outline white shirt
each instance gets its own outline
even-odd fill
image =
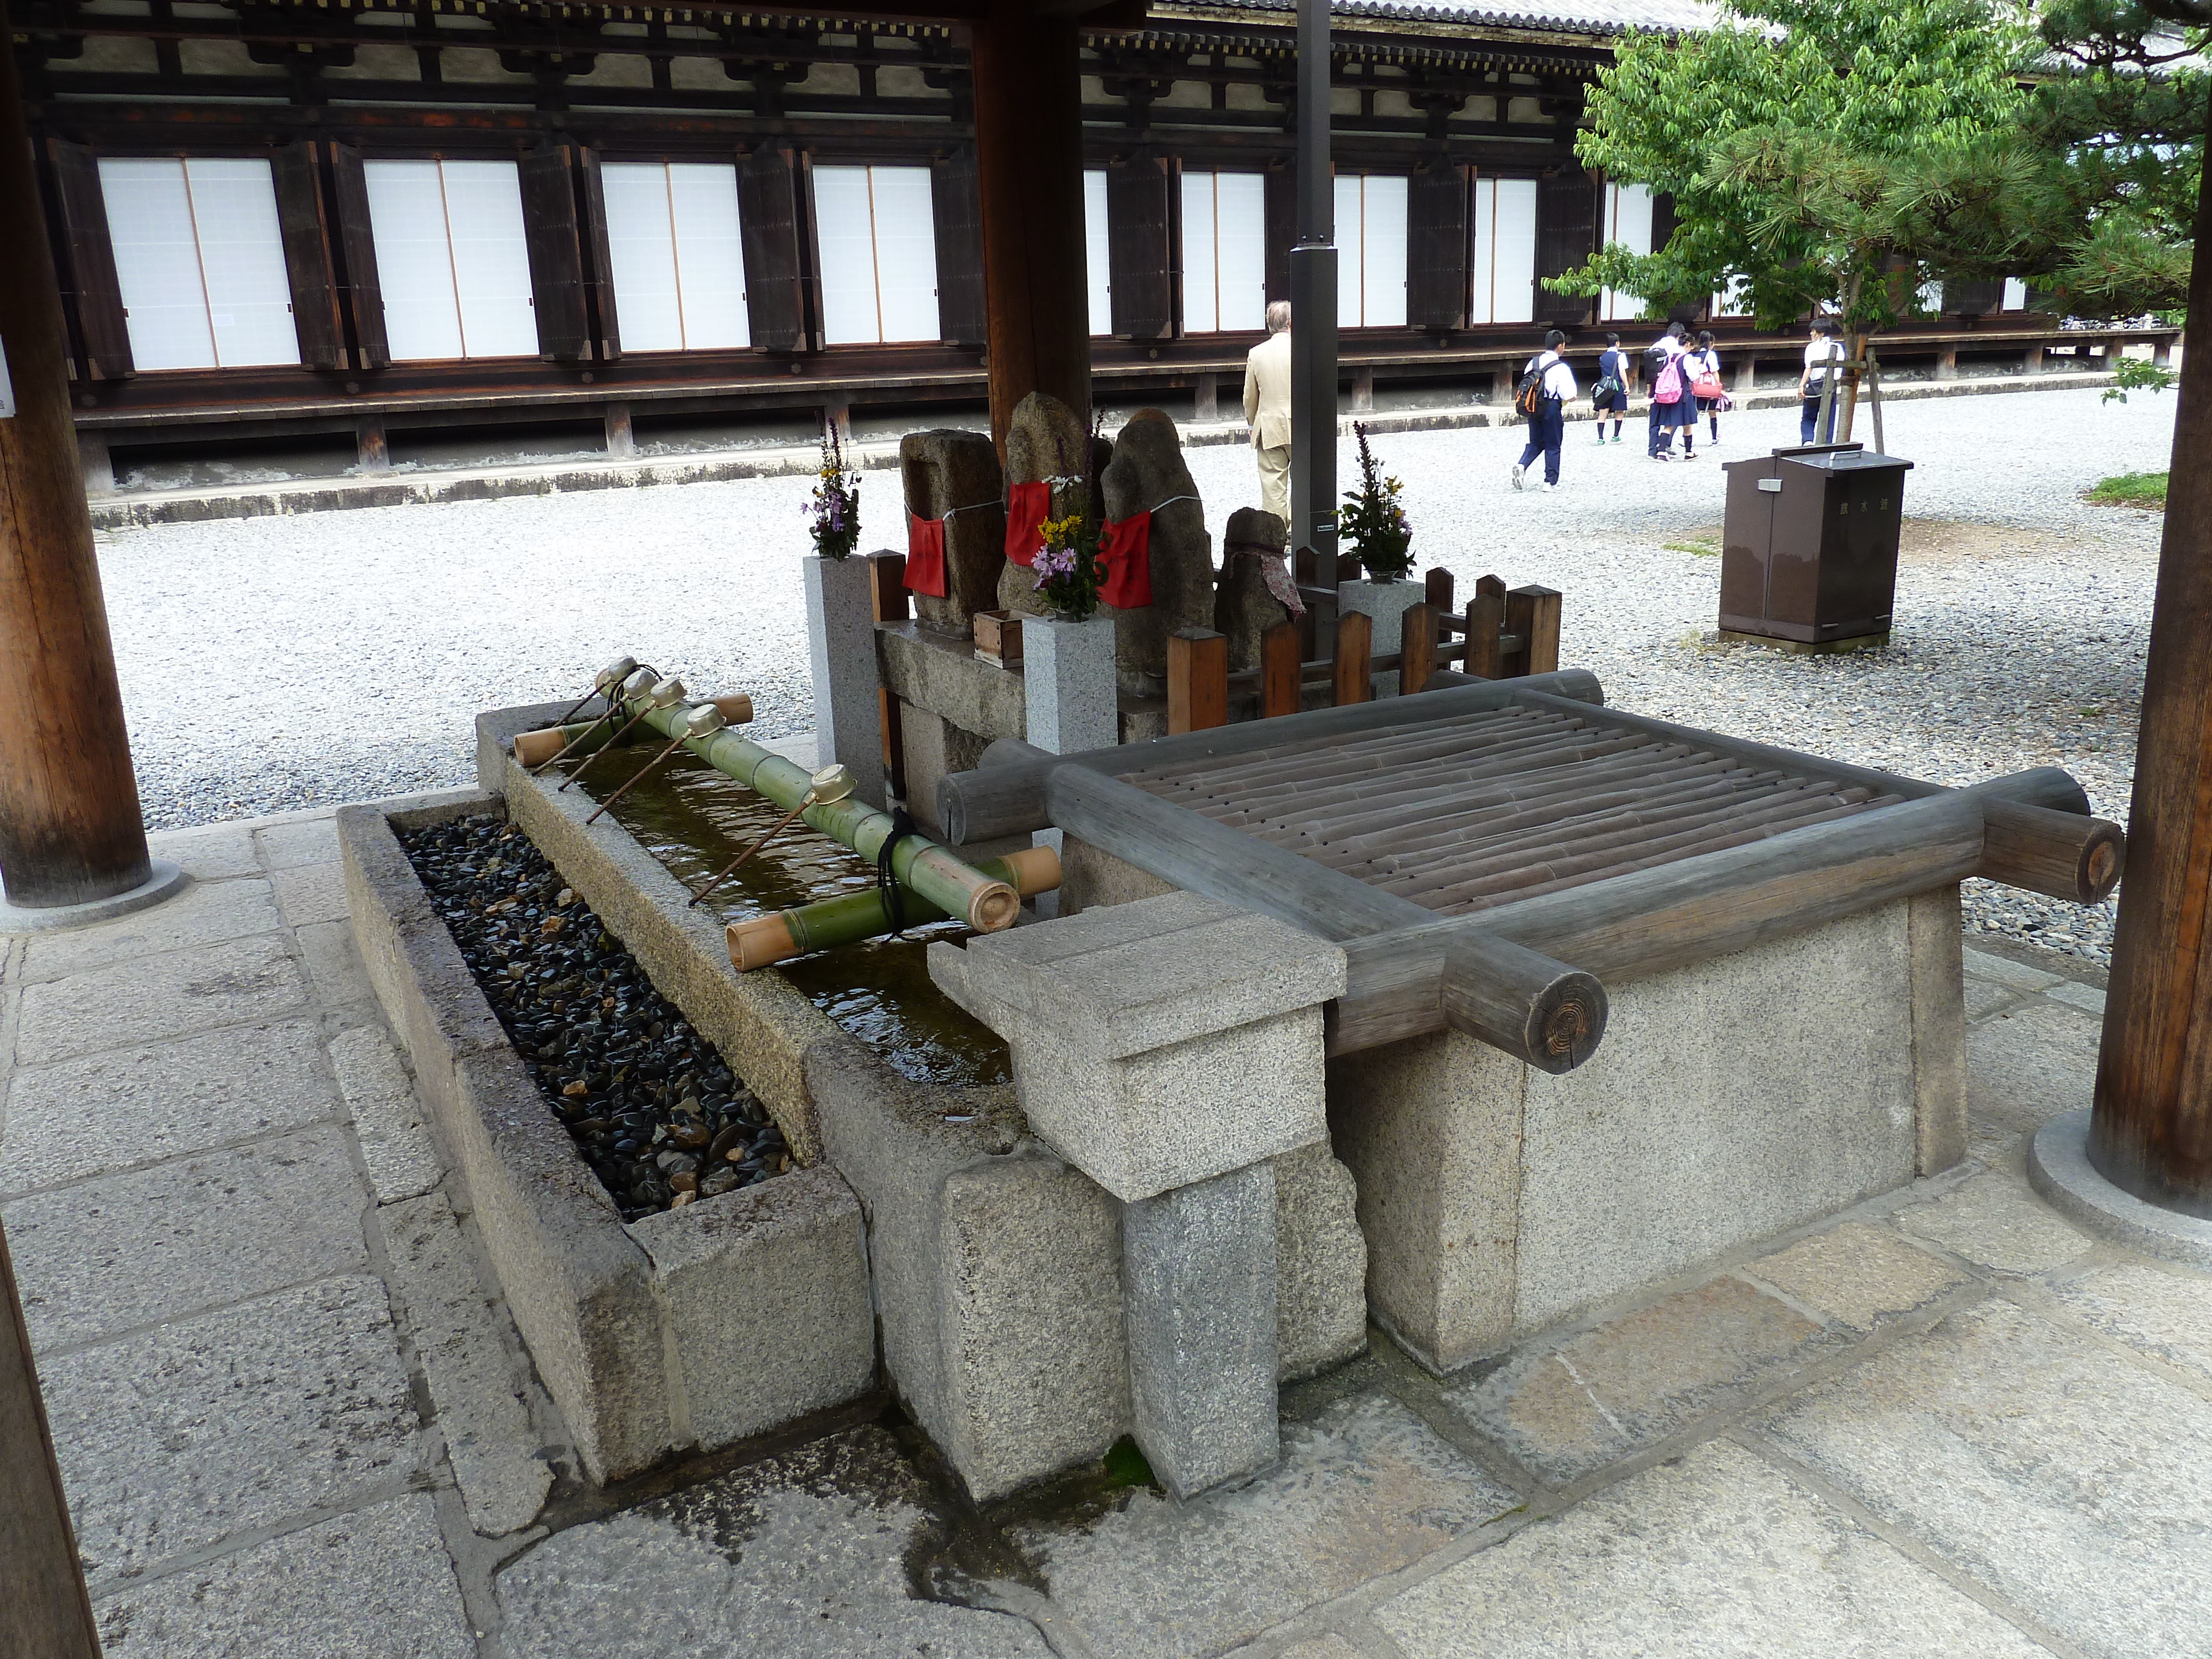
[[[1563,358],[1547,349],[1529,362],[1528,368],[1542,368],[1544,394],[1565,403],[1572,401],[1577,394],[1577,383],[1571,368]]]
[[[1697,375],[1709,374],[1716,377],[1719,375],[1721,368],[1717,351],[1710,349],[1687,350],[1684,355],[1683,371],[1693,378]]]
[[[1831,363],[1838,363],[1845,360],[1845,349],[1842,341],[1826,336],[1809,340],[1804,350],[1804,374],[1806,380],[1815,385],[1832,372],[1825,366]]]

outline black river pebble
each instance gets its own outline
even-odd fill
[[[403,834],[402,842],[468,964],[553,1109],[628,1221],[671,1206],[672,1172],[705,1198],[769,1178],[787,1166],[786,1143],[763,1106],[672,1005],[659,996],[626,949],[602,929],[591,908],[568,890],[558,873],[521,832],[496,818],[465,818]]]

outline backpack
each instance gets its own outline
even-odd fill
[[[1680,358],[1670,358],[1660,371],[1653,386],[1652,398],[1661,404],[1671,404],[1680,401],[1684,394]]]
[[[1674,357],[1662,344],[1645,349],[1642,356],[1643,378],[1647,385],[1653,384]]]
[[[1521,415],[1532,420],[1544,413],[1550,404],[1555,401],[1543,389],[1548,365],[1542,362],[1543,353],[1536,357],[1531,359],[1516,385],[1514,403],[1515,409]]]

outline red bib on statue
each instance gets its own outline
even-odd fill
[[[1103,568],[1099,597],[1103,603],[1122,610],[1146,607],[1153,602],[1149,568],[1149,536],[1152,512],[1141,511],[1124,520],[1102,523],[1098,556]]]
[[[1009,562],[1024,568],[1032,568],[1035,556],[1042,547],[1042,526],[1050,515],[1051,487],[1044,482],[1015,483],[1009,487],[1005,551]]]
[[[945,520],[922,520],[908,510],[908,552],[905,568],[904,586],[911,592],[942,599],[947,595],[945,543],[946,525]]]

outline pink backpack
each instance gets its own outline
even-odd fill
[[[1680,356],[1670,359],[1654,383],[1653,399],[1664,404],[1680,401],[1683,393]]]

